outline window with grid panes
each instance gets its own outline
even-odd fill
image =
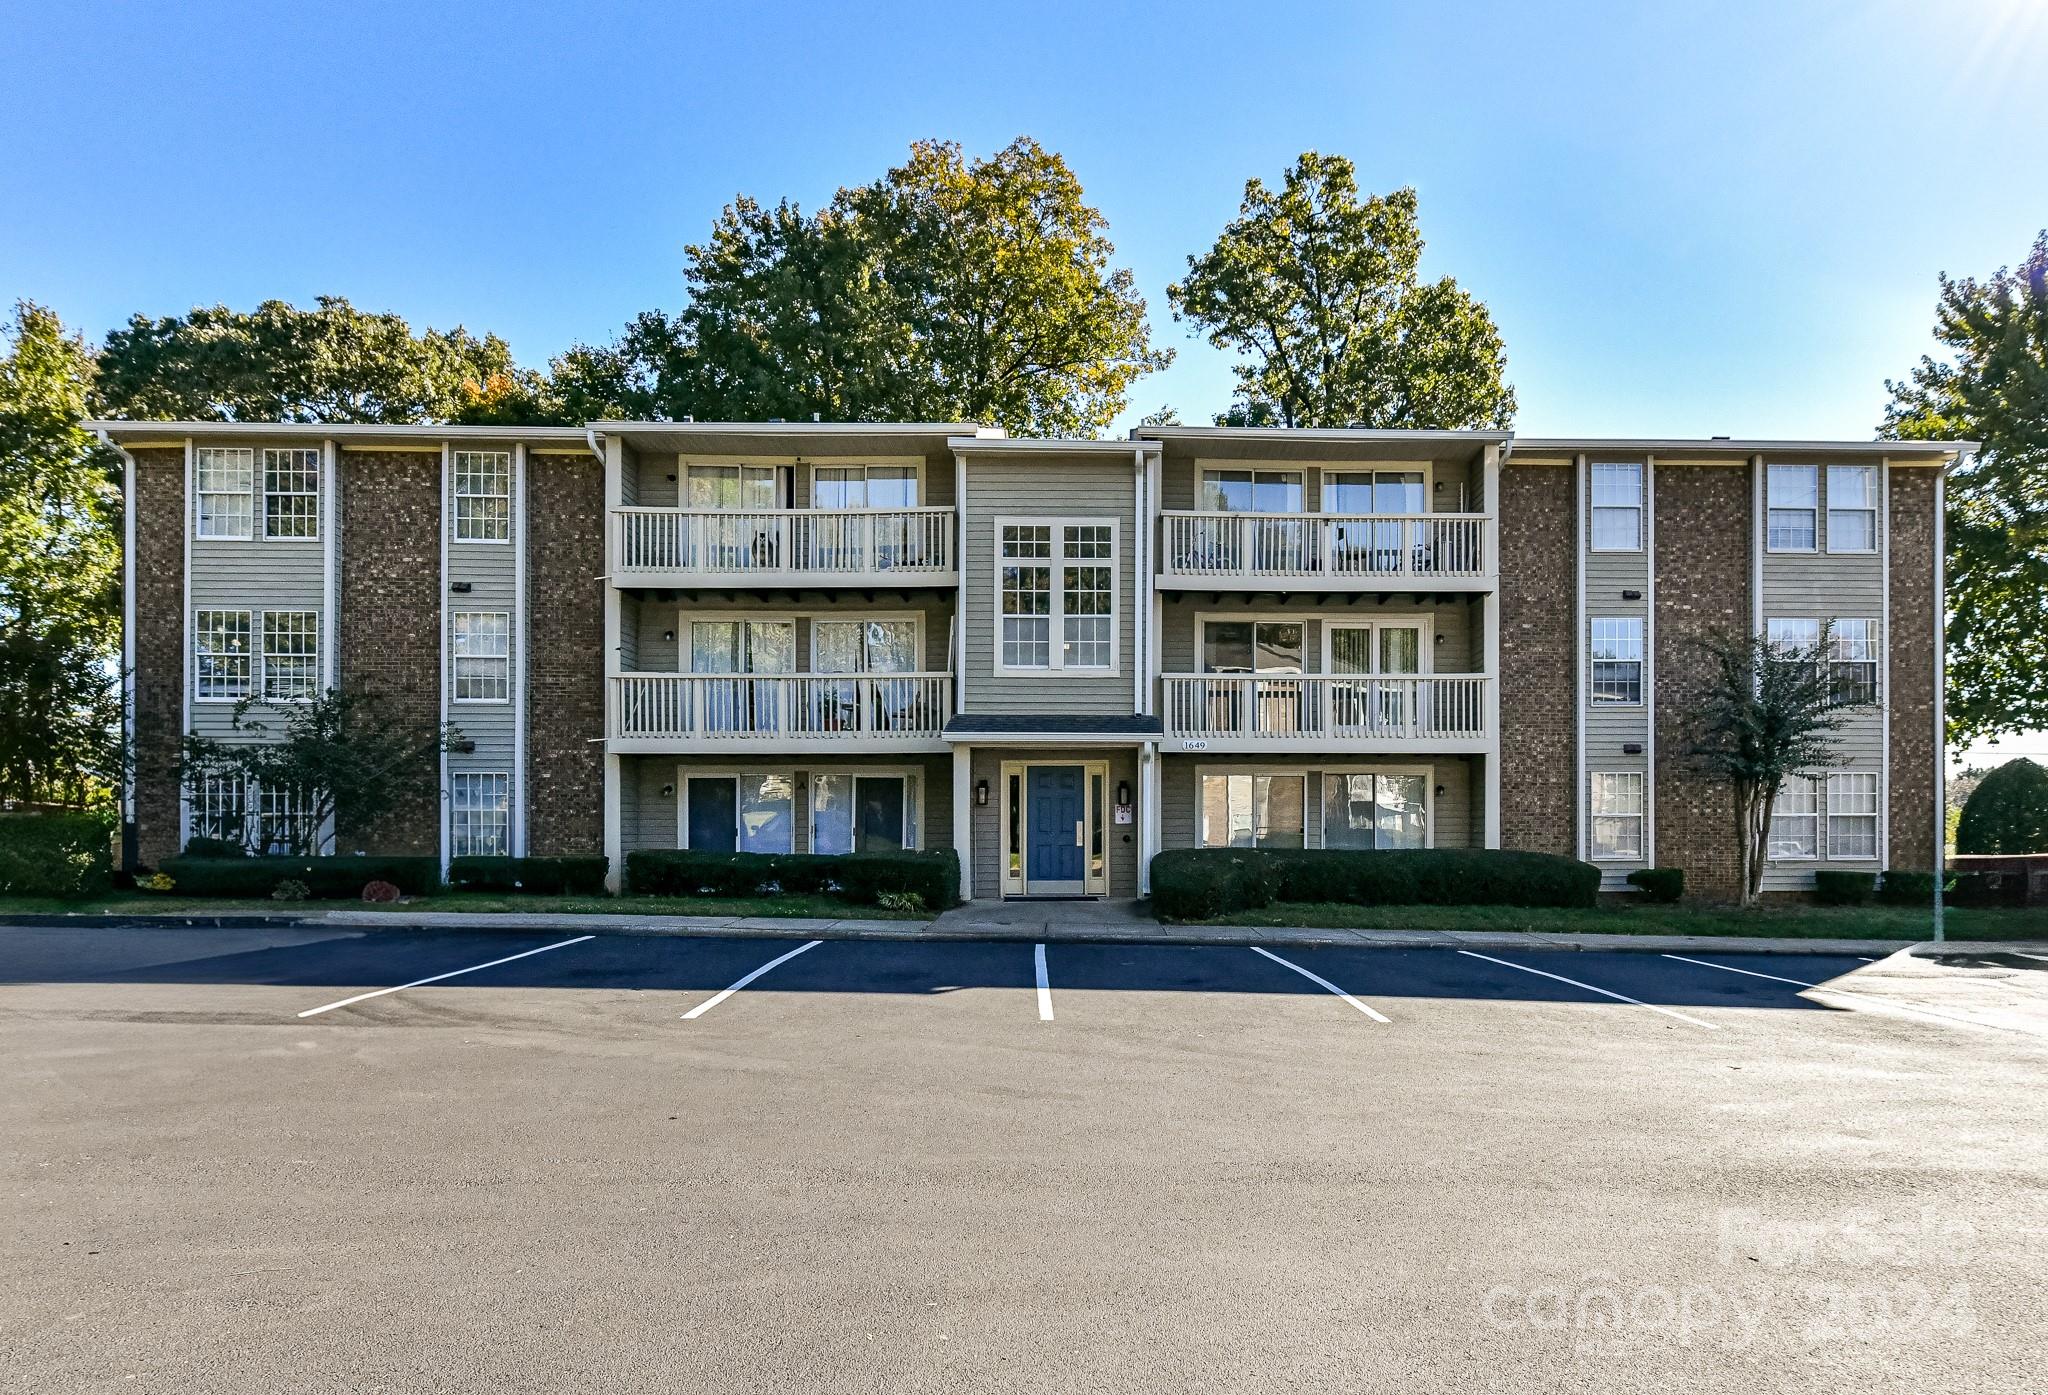
[[[509,666],[509,612],[455,612],[451,618],[451,645],[454,670],[454,700],[461,702],[504,702],[510,699]]]
[[[263,616],[263,695],[267,700],[298,701],[316,697],[318,686],[318,639],[319,613],[314,611],[264,611]]]
[[[511,510],[511,458],[508,451],[458,451],[454,453],[455,538],[459,541],[501,542],[510,540]]]
[[[200,610],[194,615],[194,661],[195,697],[204,700],[238,700],[252,693],[251,612],[244,610]]]
[[[1875,859],[1878,853],[1878,813],[1879,777],[1876,773],[1841,772],[1828,775],[1826,783],[1827,855],[1829,859]]]
[[[1645,620],[1641,617],[1596,617],[1591,620],[1591,698],[1594,704],[1640,704],[1643,700],[1643,671],[1645,644]]]
[[[196,534],[199,538],[245,540],[252,537],[254,476],[254,453],[252,449],[205,447],[196,451],[194,466],[194,484],[196,499]]]
[[[311,448],[266,448],[263,452],[264,533],[267,538],[315,539],[319,534],[320,452]]]
[[[506,856],[509,851],[509,774],[494,772],[458,772],[450,776],[451,844],[453,856]]]

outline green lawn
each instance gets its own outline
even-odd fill
[[[1930,910],[1887,906],[1825,907],[1811,905],[1765,906],[1746,911],[1725,907],[1644,904],[1581,910],[1541,909],[1484,906],[1362,906],[1343,904],[1281,903],[1192,923],[1272,927],[1413,930],[1530,931],[1542,932],[1928,940],[1932,936]],[[1950,909],[1946,913],[1946,937],[1958,940],[2048,940],[2048,907],[2019,910]]]
[[[594,914],[789,917],[847,919],[922,920],[930,917],[840,902],[824,896],[786,895],[769,898],[725,899],[705,898],[524,896],[463,892],[413,898],[401,903],[371,904],[353,900],[281,902],[259,899],[207,899],[123,892],[80,901],[0,896],[0,915],[88,913],[139,915],[243,913],[299,915],[341,909],[403,914],[430,911],[575,915]]]

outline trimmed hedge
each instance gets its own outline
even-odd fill
[[[1625,880],[1643,891],[1647,900],[1660,903],[1675,903],[1683,897],[1685,876],[1683,868],[1647,868],[1631,872]]]
[[[682,897],[746,898],[777,893],[827,895],[854,904],[874,905],[882,892],[918,894],[933,911],[951,906],[957,900],[960,872],[958,856],[950,849],[896,853],[816,854],[765,854],[643,849],[626,855],[626,883],[631,894]]]
[[[2017,872],[1978,871],[1961,873],[1955,877],[1949,899],[1952,905],[1971,908],[2007,908],[2020,907],[2026,905],[2027,881],[2025,875]]]
[[[1873,898],[1876,877],[1870,873],[1835,870],[1820,870],[1815,873],[1815,898],[1820,904],[1838,906],[1856,906],[1868,904]]]
[[[388,881],[408,894],[429,894],[439,889],[439,860],[431,856],[348,856],[207,858],[179,855],[165,859],[159,869],[173,880],[173,890],[178,895],[270,898],[280,883],[289,879],[305,884],[311,897],[323,899],[355,899],[371,881]]]
[[[1589,864],[1556,855],[1498,850],[1444,849],[1372,851],[1268,849],[1176,849],[1155,855],[1151,869],[1154,910],[1174,920],[1201,919],[1280,902],[1316,902],[1368,905],[1431,904],[1590,908],[1596,904],[1601,873]]]
[[[49,812],[0,815],[0,895],[84,898],[110,886],[112,818],[104,814],[81,812]]]
[[[1933,873],[1887,869],[1877,891],[1877,900],[1884,905],[1932,906],[1936,879]]]
[[[247,857],[248,851],[242,844],[235,841],[200,835],[189,838],[183,850],[185,856],[203,859],[228,859]]]
[[[457,890],[510,892],[543,895],[603,895],[609,863],[605,855],[544,857],[460,857],[452,859],[448,885]]]

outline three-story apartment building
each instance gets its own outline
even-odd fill
[[[1616,890],[1641,866],[1684,866],[1696,891],[1732,890],[1737,859],[1731,798],[1687,758],[1688,726],[1708,676],[1702,638],[1747,629],[1797,644],[1832,623],[1834,683],[1863,700],[1840,734],[1840,759],[1791,783],[1773,821],[1768,887],[1798,891],[1819,867],[1933,866],[1940,818],[1940,481],[1968,443],[1534,440],[1503,432],[1142,428],[1126,440],[1030,440],[964,424],[610,422],[532,429],[98,422],[129,459],[128,652],[136,774],[126,802],[135,859],[153,863],[201,832],[271,844],[301,812],[282,791],[184,786],[176,766],[181,732],[220,732],[243,696],[287,704],[329,687],[374,691],[399,712],[459,727],[432,801],[398,811],[359,840],[384,852],[606,854],[672,847],[794,852],[956,847],[965,897],[1144,895],[1154,852],[1185,846],[1523,847],[1594,860]]]

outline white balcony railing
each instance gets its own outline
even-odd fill
[[[1313,513],[1270,514],[1163,511],[1161,573],[1163,577],[1205,581],[1230,579],[1315,582],[1323,584],[1402,585],[1487,578],[1491,573],[1484,514],[1344,515]]]
[[[952,676],[941,673],[830,675],[629,674],[610,677],[606,733],[614,740],[717,744],[819,739],[881,744],[938,738],[952,707]]]
[[[1163,721],[1168,738],[1225,740],[1245,743],[1352,742],[1472,743],[1488,739],[1488,696],[1494,678],[1485,675],[1373,676],[1263,674],[1165,675]]]
[[[612,568],[623,580],[636,573],[694,574],[742,579],[773,574],[840,578],[887,575],[950,574],[954,571],[954,509],[940,507],[896,510],[814,511],[801,510],[733,511],[627,508],[612,511]]]

